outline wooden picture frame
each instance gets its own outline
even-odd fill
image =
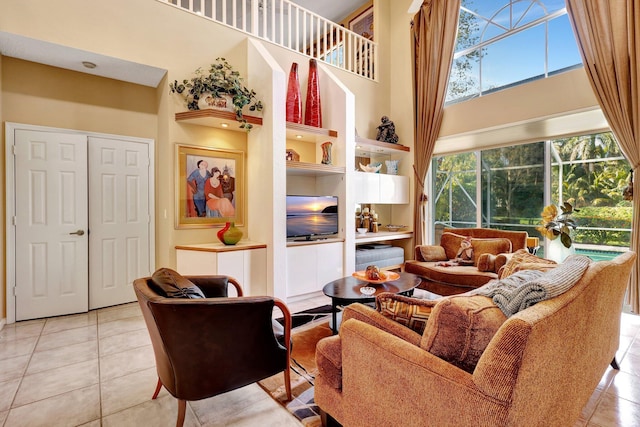
[[[373,10],[373,6],[371,6],[362,12],[349,21],[349,30],[354,32],[365,38],[374,41],[374,26],[373,28],[374,21]]]
[[[244,152],[240,151],[177,144],[176,152],[176,229],[193,228],[207,228],[223,225],[227,222],[232,222],[241,227],[244,223],[245,201],[245,190]]]

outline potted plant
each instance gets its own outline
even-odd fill
[[[191,79],[184,79],[181,84],[176,80],[169,85],[171,92],[180,94],[185,98],[188,110],[200,110],[201,100],[205,98],[217,100],[221,100],[226,96],[230,97],[237,120],[241,123],[240,127],[249,131],[253,126],[243,118],[242,109],[248,105],[250,111],[262,111],[264,105],[257,98],[255,91],[244,86],[243,79],[224,58],[218,58],[206,71],[198,68]]]
[[[555,240],[559,237],[564,247],[569,248],[572,246],[572,239],[570,233],[577,228],[576,221],[570,217],[575,212],[579,212],[579,210],[574,208],[570,203],[564,202],[562,206],[560,206],[562,213],[558,215],[558,210],[555,205],[549,205],[545,207],[541,215],[542,217],[542,226],[538,227],[538,229],[543,235],[551,240]]]

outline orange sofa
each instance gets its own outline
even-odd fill
[[[609,365],[615,365],[615,356],[619,343],[622,303],[636,253],[627,251],[611,261],[588,262],[581,277],[564,293],[526,308],[507,318],[496,311],[491,299],[485,296],[455,295],[432,301],[414,299],[421,309],[432,306],[424,331],[420,334],[377,311],[361,304],[352,304],[345,309],[339,335],[320,340],[315,351],[319,371],[315,383],[315,403],[345,427],[394,425],[413,426],[573,426]],[[477,355],[475,364],[461,363],[468,360]],[[557,272],[570,262],[566,262],[553,271]],[[398,302],[403,298],[391,295]]]
[[[500,254],[511,253],[519,249],[526,248],[528,233],[521,231],[511,231],[483,228],[471,228],[461,229],[445,228],[440,239],[440,245],[420,245],[415,247],[415,260],[405,261],[404,271],[421,276],[422,282],[418,287],[439,295],[450,295],[462,293],[481,286],[493,279],[497,279],[499,268],[507,262],[509,256],[500,256]],[[473,250],[473,264],[446,266],[446,262],[455,258],[462,242],[465,237],[470,237]]]

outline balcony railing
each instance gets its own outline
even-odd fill
[[[377,60],[377,44],[372,41],[287,0],[157,0],[187,10],[202,17],[241,31],[255,37],[278,45],[372,80],[377,80],[374,64]]]

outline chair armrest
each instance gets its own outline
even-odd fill
[[[386,317],[372,308],[359,303],[355,303],[345,307],[343,312],[342,323],[349,319],[355,319],[380,329],[404,340],[416,346],[420,344],[421,335],[414,331],[404,326],[393,320]]]
[[[444,261],[448,260],[444,247],[437,245],[417,245],[415,248],[415,259],[418,261]]]

